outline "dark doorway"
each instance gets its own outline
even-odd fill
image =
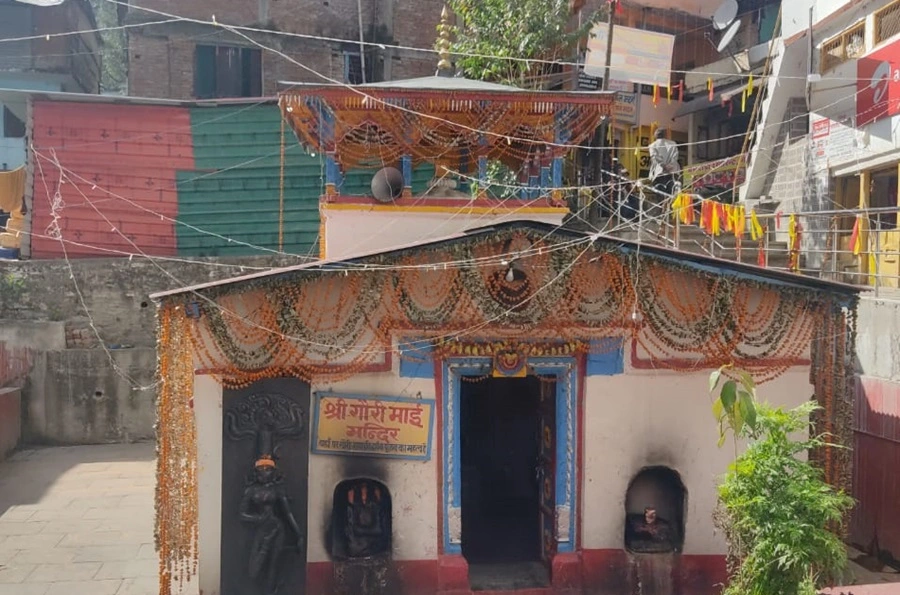
[[[487,378],[479,381],[464,379],[461,390],[460,429],[462,505],[462,552],[469,564],[472,589],[524,588],[544,586],[548,583],[548,572],[542,560],[540,485],[541,481],[541,380],[536,376],[521,378]]]
[[[301,595],[305,593],[308,466],[308,434],[310,389],[307,383],[291,378],[262,379],[243,389],[226,389],[223,396],[221,594],[226,595]]]

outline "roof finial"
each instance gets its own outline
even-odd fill
[[[444,5],[441,15],[441,21],[438,27],[439,36],[435,46],[438,51],[439,59],[437,67],[439,76],[452,76],[451,49],[451,43],[450,38],[451,34],[450,15],[447,5]]]

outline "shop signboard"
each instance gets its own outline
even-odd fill
[[[900,113],[900,41],[896,41],[875,51],[857,61],[857,80],[856,113],[857,126],[861,126]]]

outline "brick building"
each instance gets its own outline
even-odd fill
[[[275,92],[279,81],[326,83],[329,79],[350,83],[368,82],[409,78],[433,74],[437,57],[430,51],[400,50],[389,45],[430,50],[433,46],[444,0],[260,0],[256,2],[241,0],[207,0],[203,2],[180,2],[176,0],[147,0],[141,3],[143,9],[130,6],[124,16],[126,23],[146,25],[129,30],[129,95],[182,99],[268,96]],[[238,35],[211,24],[213,17],[217,23],[258,29],[263,31],[241,30],[258,43],[276,51],[267,51]],[[365,42],[376,42],[385,46],[367,45],[364,60],[360,60],[360,19]],[[152,24],[167,19],[160,12],[178,16],[190,20]],[[293,63],[276,52],[285,54],[305,67]],[[366,77],[362,74],[361,62],[365,63]]]

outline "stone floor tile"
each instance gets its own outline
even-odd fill
[[[38,549],[56,547],[66,535],[61,533],[49,533],[43,532],[30,535],[24,535],[12,536],[0,543],[0,551]]]
[[[88,580],[86,581],[69,581],[53,583],[45,595],[115,595],[120,591],[122,580]]]
[[[0,584],[0,595],[46,595],[51,586],[51,583],[32,583],[28,584]]]
[[[71,581],[88,581],[94,578],[101,567],[101,563],[94,562],[86,563],[52,564],[42,564],[38,566],[34,570],[28,577],[28,582],[48,582]]]
[[[43,549],[31,549],[18,551],[8,564],[12,566],[27,564],[39,565],[44,564],[69,564],[75,561],[75,555],[76,553],[74,548],[47,548]]]
[[[115,546],[90,546],[74,548],[57,548],[73,551],[74,562],[102,562],[100,563],[121,561],[142,560],[138,551],[144,546],[137,546],[117,545]],[[154,553],[154,564],[156,558]]]
[[[155,560],[130,560],[128,561],[122,561],[104,562],[99,571],[95,577],[97,579],[106,579],[147,578],[154,578],[158,576],[158,571],[159,567]]]
[[[0,566],[0,584],[13,584],[22,583],[35,569],[37,565],[31,564],[21,564],[12,566],[8,565]]]
[[[20,522],[16,521],[10,522],[0,521],[0,535],[10,536],[25,535],[29,535],[41,532],[48,524],[42,521],[28,521]]]
[[[105,532],[79,533],[74,533],[66,534],[59,543],[59,547],[103,546],[104,545],[120,545],[128,542],[125,540],[124,535],[121,531],[103,531]]]

